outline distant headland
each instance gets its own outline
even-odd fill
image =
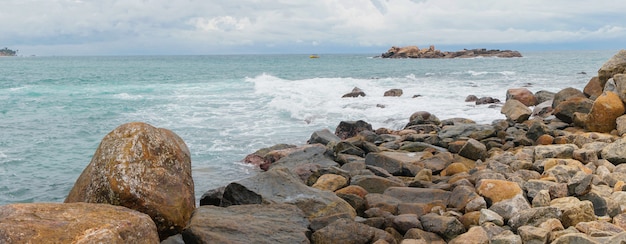
[[[0,49],[0,56],[16,56],[18,51],[19,50],[14,50],[8,49],[6,46],[4,49]]]
[[[493,49],[489,50],[485,49],[474,49],[468,50],[468,49],[452,52],[436,50],[434,45],[432,45],[428,48],[420,48],[416,46],[397,47],[395,46],[391,47],[387,52],[383,53],[380,57],[385,58],[463,58],[486,57],[512,58],[513,57],[523,57],[518,51]]]

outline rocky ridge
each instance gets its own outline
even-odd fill
[[[626,143],[625,86],[626,50],[622,50],[608,61],[582,91],[570,87],[554,94],[533,93],[522,87],[507,90],[507,100],[501,110],[506,118],[482,125],[463,118],[440,119],[424,110],[413,113],[403,129],[374,128],[366,121],[342,121],[334,132],[326,129],[314,132],[306,145],[280,145],[260,150],[248,156],[245,161],[258,165],[265,171],[252,177],[229,183],[222,187],[208,190],[201,198],[199,207],[186,205],[193,195],[193,182],[188,181],[190,174],[189,151],[180,138],[170,131],[139,123],[124,124],[106,136],[98,150],[63,204],[13,204],[0,206],[0,243],[26,243],[39,241],[129,243],[140,239],[145,243],[174,243],[209,243],[213,242],[252,243],[617,243],[626,242]],[[73,224],[71,233],[65,229],[78,220],[85,224]],[[177,224],[179,219],[186,219],[184,226]],[[70,203],[82,201],[93,203]]]
[[[429,59],[436,58],[464,58],[487,57],[511,58],[514,57],[523,57],[519,51],[491,49],[492,50],[482,49],[466,49],[458,51],[448,52],[450,51],[441,51],[434,48],[436,47],[432,45],[428,48],[420,48],[416,46],[397,47],[395,46],[391,47],[388,51],[379,56],[383,58],[425,58]]]

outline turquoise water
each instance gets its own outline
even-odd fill
[[[504,101],[506,89],[524,86],[535,92],[539,90],[557,91],[566,87],[582,88],[604,62],[618,51],[533,52],[524,54],[524,58],[505,59],[487,58],[443,60],[395,60],[370,58],[375,55],[323,55],[318,59],[309,59],[307,55],[172,56],[100,57],[24,57],[0,58],[0,204],[20,202],[62,202],[93,154],[104,135],[123,123],[141,121],[172,130],[183,138],[190,149],[197,197],[207,190],[256,173],[256,169],[239,163],[246,155],[260,148],[279,143],[304,144],[313,131],[325,128],[333,130],[340,121],[362,119],[372,123],[374,127],[401,128],[413,112],[423,110],[430,111],[441,119],[463,117],[486,123],[503,118],[498,109],[463,102],[467,95],[492,96]],[[356,86],[365,91],[366,97],[346,99],[340,97]],[[402,97],[383,97],[384,90],[399,88],[405,90]]]

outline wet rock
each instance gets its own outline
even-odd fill
[[[500,100],[496,98],[490,97],[480,97],[482,98],[478,98],[475,102],[476,105],[491,104],[500,103]]]
[[[383,230],[372,227],[346,219],[340,219],[313,233],[311,237],[311,243],[374,243],[379,240],[383,240],[389,243],[397,243],[393,236]]]
[[[506,91],[506,100],[513,99],[520,101],[523,104],[528,107],[529,106],[535,106],[537,103],[537,99],[533,93],[529,90],[526,88],[511,88]]]
[[[409,123],[405,126],[405,128],[409,127],[413,125],[420,125],[425,124],[440,125],[441,121],[434,115],[428,112],[424,111],[419,111],[412,114],[409,119]]]
[[[127,207],[148,214],[156,223],[161,240],[181,232],[188,221],[195,206],[194,185],[191,172],[191,162],[189,150],[181,138],[171,131],[161,128],[156,128],[145,123],[135,122],[119,126],[104,137],[94,155],[90,163],[79,177],[66,199],[66,203],[76,202],[105,203]]]
[[[420,221],[425,231],[432,232],[444,237],[444,239],[451,240],[466,231],[464,227],[458,219],[454,217],[442,216],[433,213],[429,213],[420,217]]]
[[[277,167],[289,168],[292,172],[297,173],[297,171],[302,170],[302,168],[298,169],[298,167],[304,166],[306,168],[320,168],[337,167],[340,165],[327,155],[327,148],[320,144],[311,144],[297,147],[273,151],[267,154],[273,154],[276,156],[266,156],[277,158],[277,160],[273,160],[273,163],[268,167],[269,169]],[[304,174],[301,176],[304,183],[310,175]]]
[[[519,101],[512,99],[507,101],[506,101],[504,105],[501,110],[501,113],[505,115],[508,121],[509,120],[518,123],[528,120],[528,119],[532,113],[532,111],[525,105]]]
[[[221,187],[220,187],[206,191],[201,197],[200,202],[199,201],[200,206],[207,205],[220,206],[221,204],[222,199],[225,187],[225,186]]]
[[[229,242],[240,243],[305,243],[309,241],[307,235],[309,222],[302,211],[293,205],[283,204],[271,204],[267,205],[240,205],[227,207],[203,206],[196,209],[188,225],[182,233],[185,243],[207,243],[218,242],[225,243]]]
[[[328,129],[323,129],[313,133],[310,138],[307,142],[310,144],[320,143],[321,144],[326,145],[330,142],[338,142],[342,140]]]
[[[468,95],[465,99],[464,101],[467,102],[474,102],[478,100],[478,97],[474,95]]]
[[[148,215],[124,207],[107,204],[83,203],[30,203],[26,204],[12,204],[0,206],[0,243],[127,243],[159,243],[159,238],[156,225]]]
[[[360,96],[364,97],[367,95],[364,92],[364,91],[357,87],[354,87],[352,91],[343,95],[342,98],[354,97],[358,97]]]
[[[336,135],[342,140],[358,135],[359,132],[364,131],[373,131],[371,124],[368,123],[362,120],[357,120],[359,121],[341,121],[337,127],[335,131],[335,135]]]
[[[384,92],[384,96],[390,96],[397,97],[402,96],[403,92],[403,90],[401,89],[392,89],[388,90]]]

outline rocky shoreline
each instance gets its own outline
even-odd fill
[[[478,124],[463,118],[440,119],[426,111],[414,112],[403,130],[375,128],[365,121],[342,121],[334,131],[322,130],[314,132],[306,145],[276,145],[248,155],[243,161],[259,166],[264,172],[205,192],[196,208],[191,170],[190,153],[183,140],[171,131],[136,122],[122,125],[104,137],[91,162],[80,176],[64,203],[9,204],[0,207],[0,243],[38,243],[42,242],[75,243],[461,243],[625,243],[626,239],[626,128],[626,50],[622,50],[603,65],[583,90],[566,88],[557,93],[531,92],[525,88],[508,89],[501,111],[507,118],[487,124]],[[397,91],[391,95],[403,95]]]
[[[388,51],[380,55],[381,58],[424,58],[428,59],[439,58],[465,58],[488,57],[510,58],[515,57],[523,57],[519,51],[491,49],[492,50],[482,49],[467,49],[451,52],[438,50],[432,45],[428,48],[420,48],[416,46],[397,47],[395,46],[391,47]]]

